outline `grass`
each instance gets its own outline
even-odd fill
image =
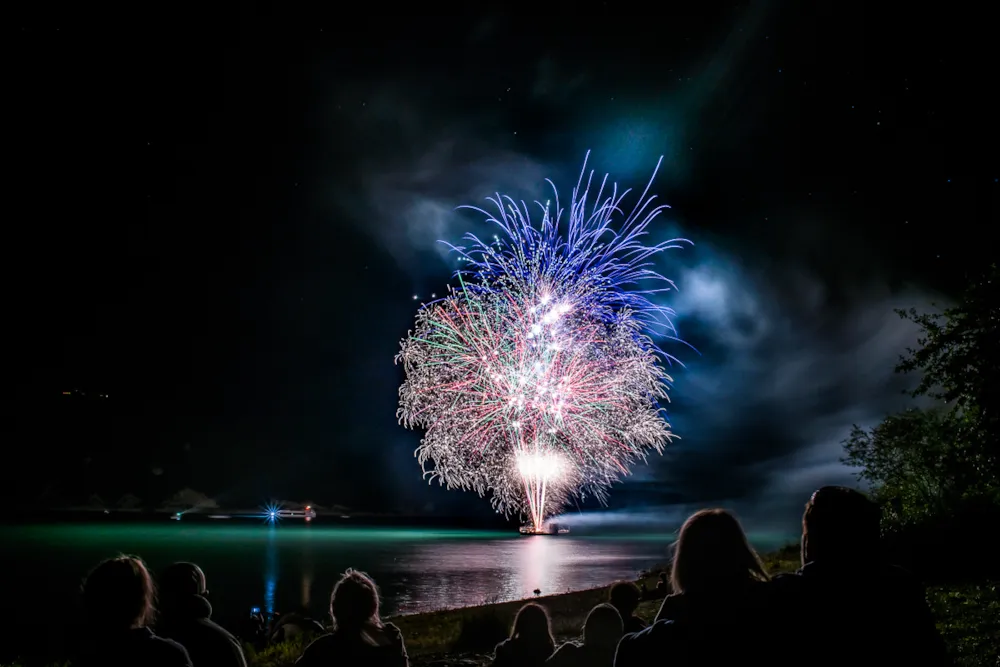
[[[928,588],[928,601],[937,621],[937,626],[943,637],[956,664],[962,667],[997,667],[1000,663],[1000,581],[990,581],[977,584],[968,584],[960,586],[934,586]]]
[[[526,601],[500,602],[488,601],[480,606],[401,616],[389,619],[402,630],[412,666],[457,667],[473,667],[490,664],[492,647],[504,638],[518,609]],[[1000,651],[1000,580],[971,584],[927,587],[927,599],[957,667],[998,667]],[[592,607],[607,600],[608,587],[533,598],[548,609],[552,618],[554,635],[561,642],[578,637],[587,614]],[[304,641],[300,638],[259,651],[248,648],[247,655],[249,667],[291,667],[304,648]],[[762,557],[767,571],[773,574],[795,571],[799,566],[798,546],[790,546]],[[650,622],[658,611],[660,599],[642,602],[636,614]],[[654,591],[658,572],[654,569],[638,580]],[[27,667],[16,663],[0,667]]]
[[[250,667],[285,667],[293,664],[301,655],[307,644],[303,636],[299,636],[284,642],[267,647],[257,652],[252,646],[247,645],[245,649],[247,661]]]

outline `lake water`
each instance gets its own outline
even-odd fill
[[[243,609],[256,605],[274,612],[304,606],[322,615],[333,584],[344,569],[352,567],[368,571],[381,586],[387,613],[408,613],[479,604],[489,599],[512,600],[530,596],[536,588],[547,594],[596,587],[620,578],[629,578],[658,561],[663,562],[671,536],[557,537],[439,529],[326,527],[301,523],[288,525],[190,524],[165,523],[161,524],[86,524],[8,527],[2,529],[5,554],[33,568],[44,568],[53,583],[75,590],[86,571],[101,559],[119,553],[140,554],[155,571],[179,559],[197,562],[206,572],[215,604]],[[8,566],[5,577],[24,571],[15,565],[13,573]]]
[[[75,622],[80,584],[89,569],[103,559],[123,552],[142,556],[154,572],[183,559],[198,563],[205,570],[216,620],[233,628],[254,606],[280,613],[304,607],[326,622],[331,588],[348,566],[368,571],[380,585],[385,614],[411,613],[532,597],[534,589],[550,594],[602,586],[619,579],[629,579],[653,565],[664,562],[675,533],[663,529],[608,535],[521,536],[515,533],[436,529],[332,526],[291,520],[279,525],[250,522],[77,523],[0,526],[0,589],[4,638],[0,643],[0,663],[31,647],[48,647],[57,652],[62,624]],[[789,542],[787,535],[750,534],[755,546],[764,551]]]
[[[216,619],[226,623],[246,615],[252,606],[279,612],[305,607],[324,620],[331,590],[339,575],[350,566],[371,573],[381,588],[386,613],[410,613],[531,597],[536,588],[547,594],[584,589],[635,576],[641,570],[664,560],[673,535],[557,536],[522,536],[518,534],[437,529],[324,526],[290,521],[282,525],[243,523],[194,523],[21,525],[0,527],[4,568],[0,568],[5,609],[5,632],[24,641],[41,631],[47,617],[75,615],[78,587],[88,570],[102,559],[124,552],[142,556],[155,572],[178,560],[198,562],[206,573]],[[0,659],[8,659],[9,644]]]

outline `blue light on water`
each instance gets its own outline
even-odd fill
[[[265,597],[265,606],[268,614],[273,614],[275,607],[275,601],[276,579],[269,577],[266,582]]]
[[[269,503],[264,508],[263,518],[269,523],[275,523],[281,518],[279,514],[281,508],[279,504]]]
[[[279,569],[278,568],[278,556],[276,540],[277,529],[273,519],[268,532],[267,544],[265,558],[265,591],[264,596],[265,608],[268,614],[274,614],[276,602],[275,600]]]

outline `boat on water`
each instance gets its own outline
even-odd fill
[[[220,514],[200,515],[215,520],[226,520],[234,518],[258,518],[263,517],[269,522],[273,523],[283,519],[303,519],[307,522],[310,522],[317,517],[317,511],[310,506],[306,506],[302,509],[285,509],[274,506],[270,506],[264,510],[263,514],[254,513]],[[183,519],[185,512],[177,512],[170,515],[170,520],[179,521]],[[197,513],[195,508],[192,512]]]
[[[307,506],[302,510],[295,510],[287,509],[273,510],[269,513],[271,518],[301,518],[312,519],[317,516],[316,511],[309,506]]]
[[[522,525],[519,531],[521,535],[562,535],[567,534],[571,531],[568,526],[555,523],[547,523],[540,530],[532,525]]]

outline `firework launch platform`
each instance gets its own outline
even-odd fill
[[[539,529],[531,525],[521,526],[519,531],[521,535],[562,535],[567,534],[571,531],[568,526],[552,523],[554,524],[548,524]]]

